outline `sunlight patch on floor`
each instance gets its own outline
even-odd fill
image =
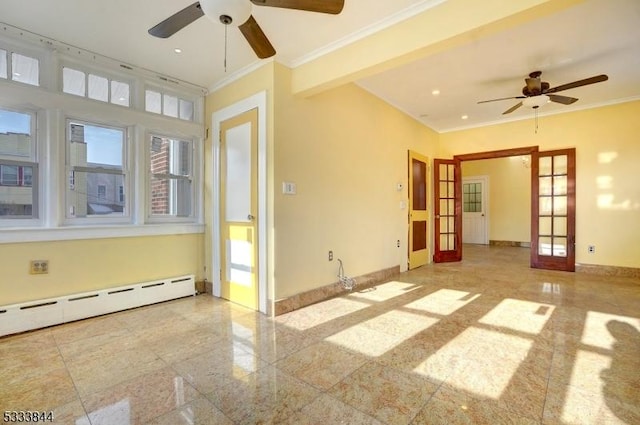
[[[607,406],[606,397],[603,390],[606,385],[616,385],[606,380],[607,371],[611,365],[611,358],[601,354],[578,350],[575,358],[570,382],[566,389],[565,401],[562,410],[562,420],[570,424],[583,423],[585,418],[590,418],[592,423],[625,423],[623,422],[612,422],[616,417]],[[594,377],[601,379],[601,385],[599,390],[593,386]]]
[[[308,306],[303,309],[297,310],[286,315],[290,319],[282,323],[287,327],[301,331],[312,328],[353,313],[371,306],[368,303],[346,298],[347,297],[339,297]]]
[[[382,355],[420,332],[437,323],[439,320],[414,313],[392,310],[348,328],[326,338],[325,341],[337,344],[354,351],[370,356],[377,357]]]
[[[451,340],[435,353],[415,368],[414,372],[427,376],[436,381],[445,381],[450,385],[458,389],[474,393],[482,397],[499,399],[516,373],[521,363],[526,357],[533,344],[532,340],[489,330],[470,327]]]
[[[552,305],[514,299],[505,299],[479,320],[479,323],[495,326],[533,334],[539,334],[542,330],[556,307]]]
[[[405,307],[441,315],[449,315],[478,298],[481,294],[476,294],[474,295],[468,292],[449,289],[441,289],[405,305]]]
[[[581,340],[583,344],[606,349],[612,349],[617,340],[624,340],[625,335],[616,335],[616,323],[621,324],[626,324],[630,325],[629,330],[632,331],[631,327],[635,328],[640,333],[640,319],[625,316],[608,314],[588,310]]]
[[[373,301],[385,301],[407,293],[419,287],[414,284],[395,281],[384,283],[374,287],[356,291],[349,294],[348,297],[365,299]]]

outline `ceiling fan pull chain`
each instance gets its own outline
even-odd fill
[[[538,108],[536,108],[534,109],[535,121],[535,134],[537,134],[538,130]]]
[[[225,38],[224,57],[224,68],[225,74],[227,71],[227,33],[228,25],[226,25],[224,26],[225,30]]]

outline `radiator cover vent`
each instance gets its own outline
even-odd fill
[[[78,320],[179,298],[196,295],[194,275],[182,276],[105,289],[83,293],[71,294],[67,296],[38,300],[12,305],[0,306],[0,336],[12,334]]]

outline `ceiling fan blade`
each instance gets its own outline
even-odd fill
[[[527,97],[525,96],[516,96],[514,97],[509,97],[494,99],[481,101],[477,102],[478,104],[491,102],[498,101],[506,100],[519,99],[523,99]]]
[[[344,0],[251,0],[252,3],[259,6],[266,6],[300,10],[332,14],[340,14],[344,6]]]
[[[267,58],[275,55],[276,51],[252,15],[246,22],[238,27],[258,57],[261,59]]]
[[[504,112],[503,111],[503,115],[509,114],[510,113],[514,111],[523,105],[522,101],[521,103],[520,101],[519,103],[510,108]]]
[[[565,96],[550,94],[548,96],[552,102],[560,103],[565,105],[569,105],[576,102],[578,99],[576,98]]]
[[[608,80],[608,76],[604,74],[600,75],[581,80],[580,80],[555,87],[549,89],[544,92],[545,94],[554,93],[561,91],[583,86],[605,81]]]
[[[176,13],[148,30],[148,33],[153,36],[161,38],[168,38],[180,30],[204,15],[204,13],[201,9],[199,2],[196,2]]]

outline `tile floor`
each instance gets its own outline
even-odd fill
[[[0,339],[0,410],[54,411],[55,423],[80,425],[183,424],[559,424],[640,424],[640,280],[528,269],[528,249],[468,246],[463,263],[431,265],[397,276],[394,280],[271,319],[206,295],[183,299]]]

